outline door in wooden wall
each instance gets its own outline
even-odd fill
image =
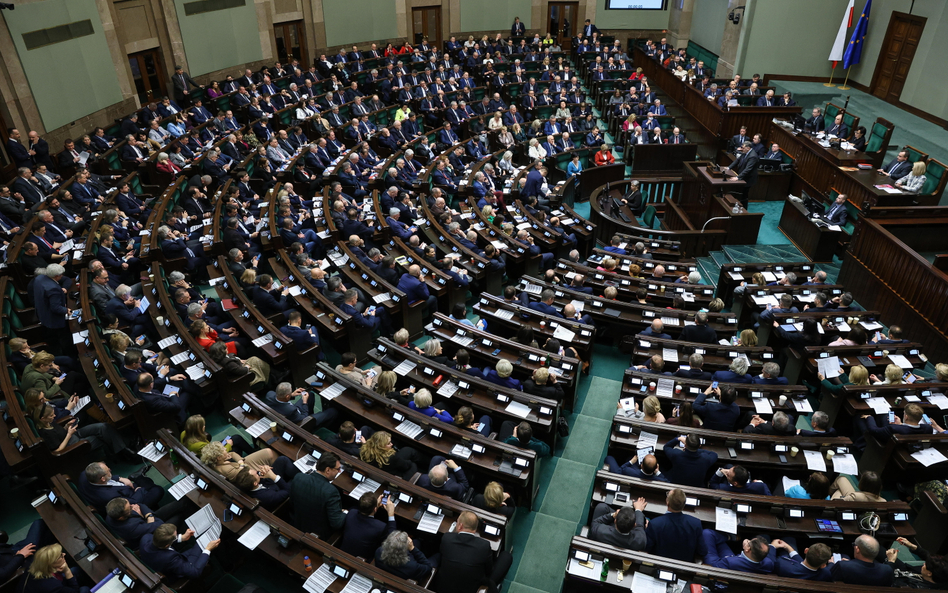
[[[548,4],[547,31],[551,34],[557,45],[561,46],[563,50],[569,50],[571,47],[571,41],[572,37],[581,25],[577,20],[579,12],[579,2],[551,2]],[[546,32],[541,31],[541,37],[545,37]]]
[[[417,45],[426,37],[432,47],[442,49],[441,28],[441,6],[430,6],[428,7],[418,7],[412,9],[412,21],[413,33],[412,42]]]
[[[160,101],[164,96],[168,96],[167,86],[159,50],[154,49],[130,54],[128,57],[137,95],[143,106],[153,101]]]
[[[919,16],[893,11],[886,33],[870,87],[871,94],[890,103],[898,103],[927,19]]]
[[[278,58],[284,65],[296,58],[301,64],[306,63],[305,38],[303,21],[293,21],[289,22],[279,23],[274,25],[274,34],[276,42]]]

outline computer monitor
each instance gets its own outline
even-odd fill
[[[762,158],[758,160],[759,164],[759,168],[766,170],[778,170],[783,163],[782,159],[778,158]]]

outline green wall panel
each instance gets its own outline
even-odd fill
[[[509,31],[515,17],[519,17],[527,29],[531,28],[531,18],[532,4],[531,0],[509,0],[505,1],[491,0],[460,0],[460,32],[476,31],[505,30]]]
[[[247,0],[243,6],[186,16],[184,5],[192,0],[174,0],[175,6],[188,63],[189,74],[196,76],[263,59],[255,5],[253,0]],[[174,65],[168,65],[170,70]]]
[[[346,44],[356,44],[398,37],[396,6],[394,0],[323,0],[323,9],[326,26],[327,46],[331,47]]]

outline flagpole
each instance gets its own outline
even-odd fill
[[[848,82],[848,80],[850,72],[851,67],[846,69],[846,77],[843,85],[838,87],[839,90],[848,90],[852,87],[845,86]]]
[[[837,63],[835,60],[833,63],[833,67],[831,71],[831,75],[828,83],[824,83],[825,88],[826,87],[835,87],[836,85],[832,83],[835,70],[835,68]]]

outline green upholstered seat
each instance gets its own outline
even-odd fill
[[[927,163],[926,180],[921,190],[920,194],[930,194],[935,193],[942,184],[943,180],[945,179],[946,169],[944,164],[931,158]]]
[[[870,153],[875,153],[885,149],[885,138],[888,128],[879,122],[875,122],[873,125],[867,138],[867,144],[865,152]]]

